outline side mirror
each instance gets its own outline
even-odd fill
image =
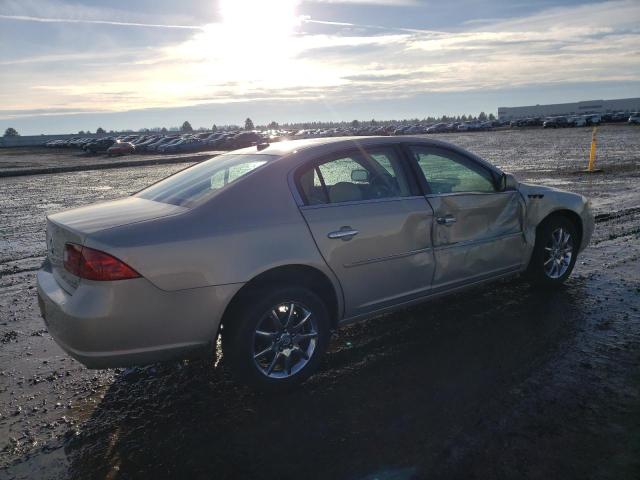
[[[518,182],[513,174],[503,173],[500,178],[499,183],[500,191],[508,191],[517,190]]]
[[[367,170],[363,169],[359,169],[355,170],[351,170],[351,180],[354,182],[368,182],[369,180],[369,173]]]

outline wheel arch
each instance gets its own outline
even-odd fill
[[[290,264],[271,268],[255,276],[240,289],[232,298],[225,310],[221,320],[221,327],[233,316],[235,310],[245,301],[250,301],[251,293],[274,284],[287,284],[306,287],[318,294],[327,306],[332,328],[336,329],[340,316],[341,304],[337,288],[328,276],[317,268],[302,264]]]
[[[583,230],[584,228],[582,220],[579,214],[569,209],[559,209],[551,212],[540,221],[536,227],[536,238],[539,232],[542,225],[551,219],[559,217],[564,218],[568,220],[575,226],[577,233],[578,238],[576,244],[578,246],[582,244]]]

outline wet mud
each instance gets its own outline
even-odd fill
[[[33,275],[44,257],[44,215],[49,212],[130,193],[182,167],[161,166],[0,179],[0,197],[5,205],[0,215],[0,478],[333,478],[337,479],[480,478],[547,478],[640,479],[640,164],[640,129],[603,130],[599,148],[605,173],[594,177],[576,173],[587,159],[579,129],[554,132],[486,132],[449,138],[515,173],[521,179],[581,192],[591,197],[598,219],[591,246],[579,257],[573,276],[564,288],[552,292],[538,291],[519,278],[480,288],[344,328],[334,338],[320,372],[297,390],[280,397],[255,393],[234,382],[225,371],[224,362],[187,361],[129,369],[91,371],[69,358],[54,344],[38,314]]]

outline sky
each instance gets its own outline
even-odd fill
[[[116,130],[180,126],[186,119],[195,127],[243,123],[248,116],[257,124],[314,121],[381,120],[497,112],[498,107],[640,96],[640,1],[504,0],[192,0],[185,2],[172,0],[0,0],[0,132],[11,125],[22,134],[69,133],[101,127]]]

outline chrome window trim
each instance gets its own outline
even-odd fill
[[[477,195],[489,195],[506,194],[510,194],[517,193],[517,190],[506,190],[502,191],[488,192],[475,191],[453,192],[434,194],[428,194],[424,197],[428,199],[431,198],[445,197],[452,196]]]
[[[342,265],[345,268],[350,268],[359,266],[391,260],[400,258],[404,258],[410,256],[429,252],[433,250],[432,247],[426,247],[426,248],[414,250],[406,252],[395,254],[390,255],[382,257],[378,257],[354,262]]]
[[[415,199],[425,199],[425,197],[421,195],[416,195],[408,197],[388,197],[376,199],[372,199],[352,201],[347,202],[331,203],[311,205],[304,205],[300,206],[300,210],[304,211],[309,210],[323,208],[334,208],[338,207],[347,206],[367,204],[372,204],[403,201]]]

